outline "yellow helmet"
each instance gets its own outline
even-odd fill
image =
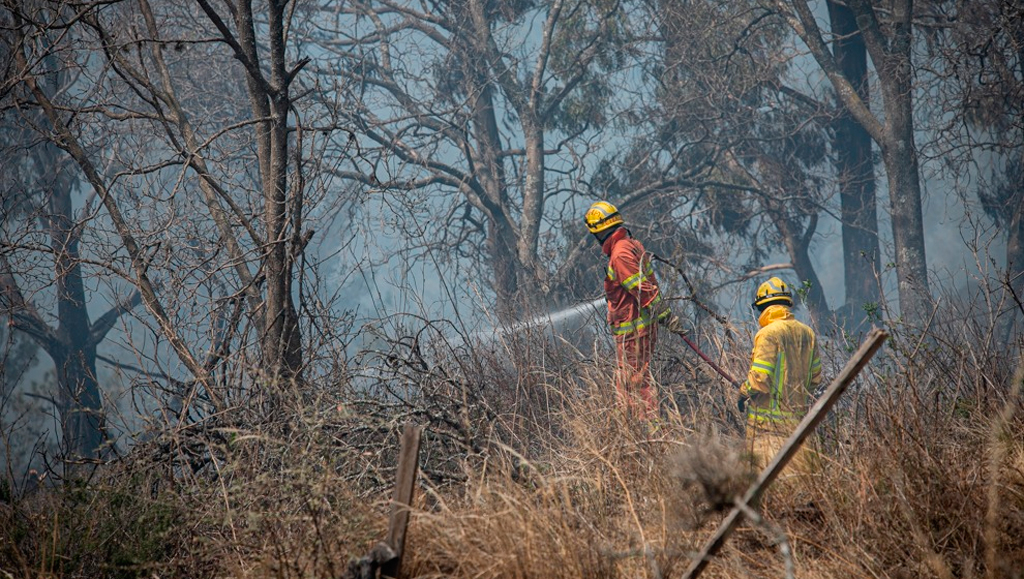
[[[585,222],[590,233],[595,234],[606,230],[616,225],[622,224],[623,220],[616,207],[605,201],[594,202],[585,215]]]
[[[760,309],[769,305],[773,305],[778,304],[792,307],[793,303],[792,294],[789,290],[787,284],[778,277],[771,277],[769,280],[761,284],[757,290],[755,300],[752,304],[752,308],[756,309]]]

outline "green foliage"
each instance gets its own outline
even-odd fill
[[[552,121],[552,125],[570,134],[577,134],[589,129],[599,128],[607,122],[606,113],[608,101],[612,92],[610,86],[598,75],[588,75],[571,94],[564,99],[560,108],[556,111]]]
[[[802,280],[800,286],[795,289],[795,290],[801,301],[806,301],[808,295],[812,287],[812,283],[808,280]]]
[[[866,312],[868,321],[879,323],[882,321],[882,313],[880,304],[877,302],[867,302],[862,305],[862,309]]]
[[[632,52],[631,45],[633,41],[627,12],[619,2],[603,0],[583,0],[570,10],[562,8],[569,15],[558,23],[550,51],[550,69],[553,77],[564,83],[583,72],[575,87],[554,113],[551,125],[569,134],[577,134],[589,128],[600,128],[608,121],[607,114],[608,106],[613,94],[612,75],[624,68]],[[581,62],[591,51],[595,53],[591,64],[585,69],[581,69]],[[556,94],[564,88],[564,84],[550,88],[549,93]]]

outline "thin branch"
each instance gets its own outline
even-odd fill
[[[0,254],[0,304],[6,309],[11,321],[16,329],[30,336],[46,350],[49,351],[59,345],[59,341],[55,332],[44,321],[32,303],[25,299],[15,278],[6,256]]]
[[[229,28],[214,8],[205,0],[196,0],[207,16],[221,34],[223,40],[232,50],[236,59],[245,67],[250,78],[259,85],[260,89],[267,94],[276,94],[274,88],[266,81],[257,63],[253,62]]]

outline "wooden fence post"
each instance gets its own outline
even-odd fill
[[[402,436],[394,491],[386,541],[394,553],[394,558],[381,565],[381,577],[398,578],[405,546],[405,539],[415,487],[416,476],[418,468],[418,457],[423,426],[410,424],[405,425]]]
[[[710,560],[721,548],[743,518],[742,506],[755,504],[765,490],[777,477],[792,457],[796,454],[804,440],[810,435],[860,371],[872,357],[888,336],[884,330],[875,328],[866,336],[865,341],[825,392],[812,407],[782,448],[744,495],[740,503],[731,510],[715,534],[708,542],[683,576],[683,579],[697,579]]]

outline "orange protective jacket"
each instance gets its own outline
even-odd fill
[[[607,319],[613,335],[622,336],[629,334],[644,335],[662,319],[668,317],[671,313],[667,307],[656,313],[656,307],[661,301],[660,291],[650,257],[640,242],[632,238],[625,228],[619,228],[604,241],[602,249],[609,259],[605,281],[605,289],[608,308]]]

